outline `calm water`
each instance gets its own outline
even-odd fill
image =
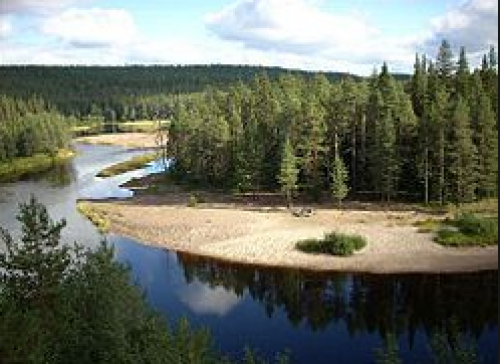
[[[131,239],[111,235],[107,239],[115,245],[118,260],[130,264],[134,279],[144,289],[151,304],[172,322],[186,316],[194,326],[209,328],[219,349],[231,356],[240,356],[244,346],[256,347],[261,354],[270,358],[278,351],[290,350],[293,362],[299,364],[374,363],[375,351],[383,346],[383,337],[394,334],[405,363],[429,363],[430,338],[439,333],[452,343],[460,336],[477,343],[484,363],[498,363],[498,278],[497,271],[463,275],[390,275],[313,274],[298,271],[267,269],[226,264],[144,246]],[[79,156],[69,165],[34,180],[0,186],[0,225],[14,229],[18,201],[25,201],[32,192],[48,206],[54,217],[68,219],[68,226],[65,237],[94,247],[101,238],[90,224],[75,211],[75,203],[78,198],[127,198],[132,193],[117,186],[125,181],[157,170],[156,166],[107,180],[98,179],[94,175],[102,168],[140,153],[115,147],[78,146]]]

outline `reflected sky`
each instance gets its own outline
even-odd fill
[[[201,315],[215,315],[221,317],[226,316],[231,310],[237,306],[241,299],[236,294],[219,287],[211,288],[204,284],[198,281],[196,281],[184,287],[178,292],[180,300],[186,304],[195,313]]]

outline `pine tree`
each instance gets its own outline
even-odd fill
[[[477,179],[477,150],[473,142],[473,137],[470,122],[469,109],[463,99],[459,97],[453,112],[451,123],[452,124],[451,133],[449,144],[449,166],[448,168],[451,199],[456,202],[461,203],[470,202],[474,201],[476,197]]]
[[[326,138],[325,111],[318,99],[315,95],[310,93],[307,95],[303,95],[304,100],[302,102],[299,122],[296,126],[298,139],[297,151],[298,155],[300,168],[304,175],[306,188],[316,200],[319,198],[324,181],[321,174],[326,162],[325,154],[326,150],[325,142]]]
[[[6,248],[6,253],[0,253],[0,279],[8,292],[1,292],[16,300],[20,304],[29,305],[35,302],[45,308],[49,308],[57,293],[57,289],[70,268],[70,250],[68,246],[60,246],[61,231],[66,225],[65,220],[55,223],[51,220],[46,208],[42,205],[32,196],[29,202],[20,205],[20,212],[16,219],[23,224],[21,242],[14,240],[6,230],[0,228],[0,237]],[[6,274],[10,271],[17,274]]]
[[[455,71],[455,66],[453,60],[453,54],[450,43],[446,40],[443,40],[437,55],[436,64],[436,69],[438,73],[440,79],[446,86],[448,90],[450,90],[452,77]]]
[[[286,197],[288,206],[292,208],[293,200],[293,191],[297,189],[298,175],[299,171],[297,167],[297,159],[295,156],[293,148],[289,138],[287,138],[284,144],[283,148],[281,161],[280,172],[278,178],[282,191]]]
[[[461,47],[460,52],[456,77],[455,78],[455,94],[463,98],[467,98],[469,94],[469,88],[470,72],[466,52],[464,47]]]
[[[498,191],[498,132],[495,127],[496,123],[494,114],[491,105],[489,97],[482,91],[478,105],[476,140],[478,152],[479,180],[478,186],[479,196],[489,198],[497,195]]]
[[[414,68],[414,74],[411,81],[411,96],[413,108],[415,113],[419,118],[423,116],[426,101],[425,97],[427,90],[428,77],[427,76],[426,61],[425,56],[422,61],[417,53]]]
[[[395,126],[391,113],[383,116],[376,127],[376,141],[375,148],[373,151],[376,164],[372,167],[374,167],[373,175],[375,176],[375,185],[377,189],[384,197],[389,202],[397,193],[397,189],[400,171],[400,166],[397,154],[397,142]]]
[[[341,157],[339,152],[337,151],[331,167],[331,190],[332,196],[337,202],[339,207],[341,206],[342,202],[347,196],[349,192],[349,184],[348,186],[349,178],[349,174],[347,169],[342,158]]]

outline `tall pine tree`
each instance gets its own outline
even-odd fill
[[[297,159],[294,152],[293,147],[289,138],[287,138],[284,144],[282,153],[280,171],[278,178],[282,191],[285,195],[287,200],[288,207],[291,208],[293,204],[293,192],[297,189],[298,175],[299,171],[297,167]]]
[[[459,97],[455,106],[451,121],[452,126],[449,144],[449,165],[448,169],[449,177],[449,191],[451,199],[455,202],[460,203],[472,202],[476,199],[477,177],[477,150],[473,142],[473,136],[470,124],[469,108],[463,99]]]

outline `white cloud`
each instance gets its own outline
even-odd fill
[[[208,27],[219,36],[224,39],[241,42],[250,48],[269,50],[275,50],[306,53],[326,46],[330,47],[345,48],[351,43],[358,43],[377,35],[377,30],[372,27],[364,20],[351,15],[337,15],[323,12],[310,1],[304,0],[241,0],[226,7],[218,13],[209,14],[206,19]]]
[[[469,52],[483,52],[490,44],[498,45],[498,6],[496,0],[469,0],[428,23],[427,28],[410,37],[386,34],[368,19],[369,15],[356,12],[336,13],[324,9],[325,0],[238,0],[216,12],[207,15],[205,19],[207,34],[190,35],[176,34],[175,30],[152,38],[141,33],[131,13],[121,9],[74,7],[103,0],[0,0],[0,37],[2,44],[0,64],[100,64],[112,65],[135,64],[248,64],[317,70],[349,72],[368,76],[374,68],[386,60],[393,72],[411,72],[416,50],[434,56],[443,37],[449,39],[455,46],[464,45]]]
[[[274,52],[275,58],[284,58],[297,67],[312,69],[340,70],[344,66],[356,65],[356,70],[364,74],[370,73],[374,65],[387,61],[399,67],[413,60],[413,39],[387,37],[367,20],[365,16],[358,13],[337,14],[323,10],[320,6],[321,2],[309,0],[239,0],[216,13],[208,14],[205,20],[208,29],[221,39],[239,44],[248,50]]]
[[[484,52],[492,45],[498,47],[498,4],[497,0],[468,0],[460,6],[452,10],[440,17],[433,19],[431,23],[432,27],[431,33],[424,42],[424,49],[435,54],[438,45],[441,43],[442,39],[447,39],[456,47],[465,46],[468,52],[475,53]]]
[[[238,304],[240,300],[237,295],[220,287],[214,288],[210,288],[198,282],[196,282],[184,288],[180,293],[180,300],[189,306],[192,311],[198,314],[209,314],[221,316],[225,316],[227,314]]]
[[[114,47],[120,47],[134,42],[138,36],[138,32],[133,18],[129,13],[124,10],[118,9],[108,9],[93,8],[89,9],[70,9],[50,17],[45,20],[42,27],[42,32],[47,35],[55,37],[60,40],[77,48],[87,48],[111,46]]]
[[[3,39],[9,37],[12,33],[12,26],[11,22],[9,18],[5,16],[0,16],[0,39]]]
[[[82,4],[88,3],[95,0],[1,0],[0,9],[0,14],[11,13],[15,14],[30,13],[46,13],[61,9],[71,5]]]

